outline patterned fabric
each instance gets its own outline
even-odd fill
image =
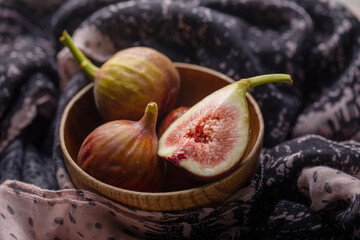
[[[318,0],[192,0],[174,1],[145,0],[141,1],[91,0],[46,1],[38,0],[0,0],[0,239],[187,239],[359,239],[360,171],[360,23],[350,12],[334,1]],[[169,56],[173,61],[194,63],[215,69],[237,80],[246,77],[275,72],[292,74],[294,85],[268,84],[252,89],[251,93],[258,102],[265,120],[265,137],[259,166],[248,186],[238,191],[221,205],[179,212],[150,212],[131,209],[91,192],[75,189],[67,172],[61,152],[58,133],[61,115],[66,105],[75,94],[90,82],[79,70],[68,50],[63,48],[58,39],[64,28],[70,32],[74,41],[98,66],[120,49],[141,45],[155,48]]]

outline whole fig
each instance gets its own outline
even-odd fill
[[[143,114],[143,110],[149,102],[153,101],[157,103],[159,110],[159,118],[165,115],[169,110],[173,108],[180,86],[180,79],[179,74],[172,61],[166,56],[153,48],[145,47],[133,47],[121,50],[104,63],[100,68],[91,63],[79,49],[74,44],[69,34],[65,30],[59,41],[69,48],[80,67],[90,78],[94,80],[94,97],[97,108],[101,116],[107,121],[122,119],[133,120],[139,120]]]
[[[151,192],[155,192],[161,190],[165,173],[165,169],[164,162],[157,157],[158,139],[155,130],[157,118],[157,104],[153,102],[148,104],[146,108],[145,113],[139,121],[121,120],[114,120],[101,125],[88,135],[82,144],[77,159],[77,164],[87,173],[97,179],[105,183],[118,187],[134,191]]]

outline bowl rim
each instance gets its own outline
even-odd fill
[[[263,117],[260,108],[255,100],[252,95],[248,91],[246,94],[247,101],[251,101],[255,112],[259,119],[259,130],[258,135],[253,148],[249,153],[245,159],[243,159],[239,166],[233,171],[225,177],[218,181],[207,183],[201,186],[188,189],[174,191],[164,192],[144,192],[129,190],[113,186],[106,183],[100,181],[95,178],[87,173],[77,165],[74,159],[70,155],[66,147],[65,140],[65,129],[66,119],[74,103],[78,101],[87,91],[94,86],[94,83],[89,83],[73,96],[71,100],[67,104],[62,114],[60,122],[59,131],[60,143],[62,151],[66,165],[69,164],[78,172],[86,176],[90,180],[97,184],[101,189],[102,187],[106,188],[112,192],[118,192],[120,191],[125,194],[129,194],[141,196],[154,197],[168,197],[181,194],[189,194],[193,192],[205,189],[216,187],[221,183],[221,181],[229,177],[234,174],[240,169],[243,164],[253,157],[256,152],[255,146],[259,146],[262,147],[262,143],[264,135],[264,126]],[[175,67],[184,67],[207,72],[211,74],[214,74],[227,81],[230,83],[235,82],[235,81],[226,75],[209,68],[193,64],[175,62]],[[73,181],[71,175],[70,177],[71,181]]]

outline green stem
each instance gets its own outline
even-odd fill
[[[90,60],[82,53],[78,47],[76,47],[72,40],[71,36],[68,34],[66,30],[64,30],[60,38],[60,42],[62,42],[65,46],[69,48],[80,67],[92,80],[95,78],[95,75],[99,68],[90,62]]]
[[[157,104],[154,102],[149,102],[151,103],[147,104],[144,115],[140,121],[141,122],[142,122],[147,129],[150,129],[155,131],[156,123],[157,122],[158,108]]]
[[[266,75],[262,75],[245,79],[241,79],[240,81],[245,83],[249,85],[249,89],[263,84],[274,82],[280,82],[284,83],[293,84],[293,82],[290,75],[286,74],[270,74]]]

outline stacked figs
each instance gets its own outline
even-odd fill
[[[97,128],[87,136],[80,149],[77,160],[77,164],[90,175],[101,181],[114,186],[130,190],[149,192],[160,191],[165,174],[165,163],[157,157],[158,139],[156,132],[156,126],[157,120],[167,113],[173,107],[180,88],[180,79],[179,74],[173,63],[168,57],[154,49],[146,47],[131,47],[118,52],[100,67],[95,66],[74,44],[69,34],[65,30],[60,40],[72,52],[80,67],[94,82],[94,96],[97,109],[106,123]]]
[[[118,187],[134,191],[153,192],[162,191],[167,169],[174,176],[178,173],[184,172],[195,179],[207,182],[216,179],[230,172],[239,165],[245,153],[249,139],[249,124],[250,119],[245,93],[251,88],[268,82],[281,82],[292,83],[290,76],[285,74],[264,75],[239,81],[218,90],[191,107],[181,107],[173,110],[174,105],[180,89],[180,78],[177,70],[173,63],[168,57],[154,49],[146,47],[134,47],[122,50],[117,53],[100,67],[93,65],[74,44],[70,36],[65,31],[60,40],[72,52],[80,67],[94,82],[94,96],[97,109],[105,122],[90,133],[83,142],[78,155],[77,163],[82,169],[95,178],[105,183]],[[159,127],[155,126],[160,122]]]

